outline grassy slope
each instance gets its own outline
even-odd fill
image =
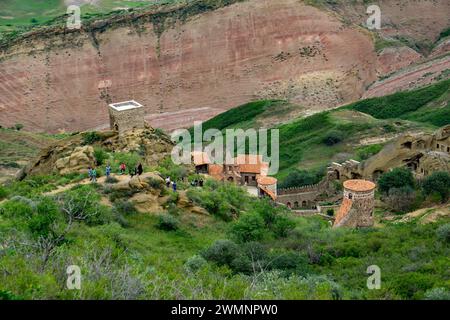
[[[245,276],[210,263],[198,273],[187,272],[185,268],[186,261],[211,245],[215,240],[229,238],[230,224],[213,217],[193,216],[182,213],[177,217],[181,221],[179,230],[168,232],[156,228],[157,217],[149,214],[135,214],[127,216],[128,226],[124,227],[114,222],[91,226],[79,222],[68,235],[65,242],[51,258],[44,269],[40,268],[41,256],[35,252],[28,254],[20,250],[6,249],[7,254],[0,255],[0,269],[8,271],[0,273],[0,296],[30,299],[109,299],[113,298],[182,299],[271,299],[331,298],[330,293],[337,292],[340,298],[349,299],[423,299],[426,291],[438,287],[449,288],[448,280],[449,246],[439,239],[436,230],[449,219],[434,224],[422,225],[414,223],[392,224],[387,222],[383,228],[354,230],[348,229],[331,229],[327,222],[317,217],[291,217],[295,222],[295,228],[288,238],[277,239],[266,235],[259,243],[269,252],[282,254],[277,263],[279,271],[266,279],[262,274]],[[26,220],[19,216],[13,218],[0,214],[0,239],[11,236],[30,237]],[[81,265],[83,274],[82,291],[66,290],[63,285],[66,279],[64,267],[69,264]],[[367,266],[376,264],[382,269],[382,290],[367,290]],[[288,278],[291,274],[301,276],[313,275],[314,285],[296,287],[296,280]],[[316,289],[321,275],[337,284],[331,292],[326,287]],[[302,257],[299,270],[295,266],[295,256]]]
[[[280,130],[280,172],[278,176],[282,178],[293,168],[310,169],[316,170],[327,165],[331,161],[341,161],[350,158],[358,158],[360,152],[368,147],[360,145],[361,139],[397,134],[410,130],[424,130],[430,132],[439,127],[450,123],[450,79],[430,86],[409,92],[402,92],[384,97],[365,100],[331,111],[319,113],[305,118],[299,118],[276,127]],[[258,128],[263,119],[275,113],[280,114],[284,112],[280,107],[284,103],[279,101],[262,101],[250,103],[228,111],[204,123],[204,129],[215,128],[222,130],[228,128]],[[336,132],[342,134],[342,142],[329,146],[323,143],[324,138]]]
[[[24,27],[31,27],[48,22],[66,13],[67,8],[63,0],[4,0],[0,2],[0,31],[10,31]],[[82,5],[82,14],[105,14],[120,8],[133,8],[165,3],[173,3],[179,1],[177,0],[143,1],[109,0],[100,0],[98,5]]]
[[[25,131],[17,131],[9,129],[0,129],[0,165],[20,161],[26,161],[37,155],[40,150],[56,140],[56,136],[52,136],[27,132]]]

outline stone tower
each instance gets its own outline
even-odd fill
[[[133,100],[129,101],[111,104],[109,106],[110,126],[111,130],[116,131],[120,134],[128,130],[135,129],[141,129],[145,128],[144,115],[145,117],[145,111],[144,106]]]
[[[376,185],[372,182],[364,180],[348,180],[343,183],[344,189],[344,198],[335,220],[334,227],[339,227],[343,226],[356,228],[359,227],[369,227],[373,226],[374,196]]]

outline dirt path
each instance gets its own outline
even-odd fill
[[[45,195],[53,195],[69,190],[78,185],[87,185],[92,183],[88,178],[85,179],[78,182],[72,183],[66,185],[60,186],[56,189],[49,192],[42,194]],[[110,176],[116,179],[120,182],[125,181],[129,181],[130,179],[131,178],[127,175],[112,175]],[[101,184],[105,184],[106,180],[106,176],[104,176],[97,179],[97,183]]]

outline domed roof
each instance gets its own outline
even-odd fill
[[[258,181],[259,184],[264,185],[273,185],[277,183],[277,179],[272,177],[264,176],[263,177],[259,177],[257,181]]]
[[[343,183],[344,188],[347,189],[357,192],[371,191],[371,190],[375,189],[376,185],[372,182],[371,181],[356,179],[358,180],[348,180]]]

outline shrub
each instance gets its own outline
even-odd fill
[[[22,199],[28,199],[21,197],[14,197],[14,198],[4,203],[0,208],[0,214],[6,217],[11,218],[23,218],[28,219],[32,217],[34,210],[31,200],[27,201],[23,201]]]
[[[298,274],[305,275],[309,272],[308,261],[307,257],[301,255],[292,251],[290,252],[276,253],[272,253],[270,257],[271,264],[268,266],[272,269],[277,269],[283,271],[288,274],[293,273]]]
[[[59,213],[59,209],[56,203],[51,199],[47,197],[43,197],[38,204],[35,212],[28,223],[28,227],[30,231],[34,236],[39,237],[43,237],[45,238],[52,235],[54,233],[53,226],[54,222],[58,219]]]
[[[424,296],[425,300],[450,300],[450,291],[444,288],[440,287],[438,288],[434,288],[426,291]]]
[[[443,203],[449,199],[450,191],[450,174],[447,172],[435,172],[424,180],[422,186],[425,194],[428,195],[435,193],[439,194]]]
[[[79,217],[80,221],[84,221],[86,224],[91,226],[104,224],[110,222],[112,218],[111,211],[106,207],[100,204],[100,196],[96,191],[94,185],[80,185],[65,193],[59,197],[60,205],[66,213],[74,217]]]
[[[265,226],[263,218],[259,215],[255,213],[251,213],[243,216],[231,226],[231,233],[238,242],[242,242],[257,241],[262,239],[264,235]]]
[[[240,252],[239,248],[236,243],[230,240],[218,240],[201,254],[206,260],[211,261],[219,265],[226,265],[230,266],[234,260],[239,256]]]
[[[284,238],[288,236],[289,231],[293,230],[295,227],[295,222],[291,219],[284,215],[277,215],[272,229],[276,238]]]
[[[126,216],[134,214],[138,213],[134,206],[130,201],[124,200],[119,200],[114,203],[114,210],[119,213]]]
[[[391,188],[396,188],[409,187],[413,188],[415,184],[413,176],[410,170],[403,168],[396,168],[391,171],[383,174],[382,174],[379,180],[378,179],[379,190],[383,193],[387,195]]]
[[[394,188],[389,189],[386,199],[387,204],[394,210],[402,212],[408,212],[412,208],[414,204],[414,200],[416,199],[416,194],[414,190],[409,186],[404,186],[406,187]]]
[[[199,255],[195,255],[188,259],[184,265],[187,270],[194,273],[198,271],[204,267],[207,263],[207,262],[203,257]]]
[[[23,129],[24,125],[19,123],[18,123],[16,124],[15,124],[14,128],[16,129],[14,130],[21,131],[19,130]]]
[[[8,192],[4,187],[0,186],[0,200],[2,200],[6,198],[7,198],[8,194]]]
[[[101,166],[102,165],[105,163],[105,159],[106,161],[109,157],[108,153],[104,150],[101,148],[94,148],[94,156],[96,160],[97,165]]]
[[[102,140],[101,136],[96,132],[87,132],[82,134],[82,144],[85,145],[90,145],[94,144],[94,143]]]
[[[179,226],[178,227],[179,222],[178,221],[174,216],[166,214],[163,214],[158,217],[158,221],[156,225],[157,228],[161,230],[168,231],[173,231],[178,230]]]
[[[439,227],[436,231],[437,238],[441,241],[444,242],[450,243],[450,222]]]
[[[335,213],[334,209],[330,208],[326,210],[328,211],[326,212],[328,216],[332,217],[332,215],[333,217]]]
[[[323,139],[323,143],[327,145],[328,146],[332,146],[341,142],[345,137],[344,133],[341,131],[335,130],[331,130],[333,131],[328,132],[324,138]]]
[[[322,178],[322,172],[314,172],[302,170],[297,170],[290,172],[286,178],[280,183],[279,187],[282,188],[286,188],[302,186],[315,184],[319,182]]]

